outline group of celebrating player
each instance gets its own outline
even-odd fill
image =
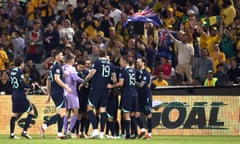
[[[57,137],[60,139],[65,139],[69,133],[79,133],[79,125],[81,126],[80,131],[80,135],[86,138],[104,138],[104,131],[111,131],[111,138],[119,138],[119,127],[117,115],[118,109],[119,107],[121,110],[121,133],[125,139],[131,139],[144,137],[146,139],[150,139],[152,132],[152,115],[151,111],[152,103],[152,96],[150,86],[150,75],[145,67],[146,61],[144,57],[136,59],[136,63],[127,56],[122,56],[119,61],[119,66],[114,65],[104,51],[100,50],[98,59],[92,63],[90,70],[85,68],[84,69],[85,61],[79,61],[75,62],[75,57],[72,53],[64,56],[62,51],[56,50],[54,54],[54,62],[50,68],[47,83],[48,96],[47,103],[52,98],[58,112],[45,123],[40,126],[41,135],[44,139],[46,129],[51,125],[57,123],[58,132]],[[19,139],[14,133],[15,122],[23,112],[27,112],[28,114],[23,131],[21,135],[28,139],[32,138],[27,132],[28,127],[31,120],[34,116],[33,108],[26,96],[24,88],[31,88],[40,87],[36,82],[29,86],[25,84],[22,70],[24,66],[24,61],[20,58],[16,58],[14,61],[15,67],[11,72],[10,76],[13,90],[12,95],[12,111],[13,113],[10,122],[10,139]],[[143,123],[140,118],[142,112],[142,114],[146,115],[148,131],[144,129]],[[92,135],[87,135],[89,124],[91,122],[93,130]],[[72,111],[70,126],[68,126],[68,120],[71,114]],[[120,104],[118,104],[119,96],[120,94]],[[98,128],[98,123],[100,123],[100,131]]]

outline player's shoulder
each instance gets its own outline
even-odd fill
[[[19,68],[16,67],[14,68],[10,71],[10,75],[16,75],[20,73]]]

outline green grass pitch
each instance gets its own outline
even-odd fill
[[[117,139],[75,139],[60,140],[57,140],[55,136],[51,135],[51,136],[47,135],[45,139],[41,139],[41,137],[37,135],[32,135],[33,139],[29,140],[25,139],[26,138],[21,137],[17,140],[13,140],[8,138],[8,135],[0,135],[0,144],[239,144],[240,142],[240,137],[236,136],[153,136],[152,139],[148,140],[137,139],[133,140]]]

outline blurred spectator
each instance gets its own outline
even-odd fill
[[[25,81],[26,83],[31,85],[31,84],[35,82],[39,82],[40,78],[40,74],[39,71],[34,67],[36,66],[30,66],[29,64],[25,64],[24,69],[24,75]]]
[[[5,70],[5,66],[8,64],[9,60],[9,59],[6,52],[3,48],[4,47],[0,46],[0,71]]]
[[[210,9],[211,10],[210,13],[211,14],[214,16],[216,15],[220,15],[220,7],[217,2],[219,0],[213,0],[208,2],[211,2]]]
[[[59,31],[60,36],[61,44],[64,45],[68,43],[73,44],[73,39],[75,32],[73,28],[71,26],[71,22],[67,19],[66,18],[63,22],[63,26]]]
[[[213,60],[214,68],[214,72],[216,72],[217,65],[220,64],[225,64],[226,60],[226,58],[225,53],[224,53],[220,51],[221,47],[220,49],[220,45],[217,41],[217,43],[215,43],[214,48],[214,52],[210,55]]]
[[[80,50],[83,54],[83,51],[87,50],[86,49],[86,45],[88,42],[89,41],[88,36],[86,32],[82,31],[83,32],[77,33],[75,33],[75,44],[77,49],[81,49]],[[80,36],[77,35],[79,34]]]
[[[121,10],[120,10],[113,5],[115,4],[111,1],[107,4],[107,8],[110,9],[110,18],[111,16],[114,20],[114,26],[118,25],[117,24],[121,19],[121,12],[122,14]]]
[[[187,11],[187,17],[183,18],[183,21],[180,26],[180,31],[183,31],[189,34],[192,34],[193,33],[195,28],[199,27],[199,24],[197,16],[198,15],[194,10],[190,9],[188,10]]]
[[[161,70],[158,74],[156,79],[152,81],[152,86],[151,87],[153,88],[163,86],[168,86],[168,82],[164,79],[164,74]]]
[[[116,25],[116,33],[117,35],[121,35],[123,38],[123,42],[125,45],[130,38],[129,29],[129,28],[128,26],[124,26],[124,23],[127,22],[128,16],[127,18],[127,14],[122,12],[121,15],[121,19]]]
[[[92,44],[92,52],[89,56],[90,59],[94,62],[99,56],[99,47],[98,46],[94,44],[93,46]]]
[[[8,3],[8,7],[7,5],[6,12],[7,14],[10,19],[14,17],[15,15],[13,14],[16,14],[16,6],[18,6],[14,4],[17,4],[13,1],[15,0],[9,0]]]
[[[74,8],[73,13],[73,21],[78,27],[79,25],[79,20],[85,16],[83,11],[85,7],[85,5],[84,1],[80,0],[78,0],[77,2],[77,6],[78,7]]]
[[[56,3],[56,1],[54,0],[35,0],[37,1],[33,0],[35,1],[34,5],[36,10],[37,8],[39,12],[39,17],[40,17],[42,21],[43,27],[47,26],[48,23],[51,22],[52,19],[54,19],[54,10]]]
[[[214,74],[212,70],[208,70],[207,75],[207,77],[204,82],[204,86],[209,87],[215,87],[217,83],[218,79],[219,78],[213,77],[213,73]]]
[[[160,65],[156,67],[156,69],[154,73],[154,75],[158,75],[160,73],[158,72],[163,72],[163,78],[166,79],[170,79],[171,77],[171,73],[172,67],[170,63],[169,63],[167,58],[165,57],[161,57],[160,60]]]
[[[46,58],[51,56],[51,53],[53,49],[59,48],[60,44],[60,39],[59,32],[55,29],[54,28],[52,24],[50,22],[47,26],[46,30],[44,34],[44,40],[43,45],[45,53],[44,57]]]
[[[54,12],[55,10],[55,14],[59,12],[60,11],[65,11],[67,8],[67,4],[68,6],[69,2],[65,0],[58,0],[55,7]]]
[[[204,84],[204,82],[208,73],[209,70],[212,70],[213,72],[214,66],[213,61],[211,57],[210,58],[208,50],[207,48],[203,48],[201,51],[201,57],[197,59],[195,64],[193,66],[193,76],[196,81],[197,79],[197,83]]]
[[[153,41],[153,37],[154,36],[150,35],[149,34],[148,39],[152,39],[152,40],[149,40],[147,46],[145,50],[146,54],[147,66],[152,70],[150,71],[154,72],[156,61],[155,63],[157,54],[156,46],[156,43]]]
[[[93,9],[89,8],[86,13],[86,17],[84,17],[84,18],[80,20],[80,29],[84,31],[88,34],[90,38],[96,35],[97,34],[97,30],[99,26],[99,23],[97,19],[95,18],[94,17]]]
[[[99,31],[103,31],[104,32],[104,36],[109,38],[110,34],[109,36],[109,27],[110,27],[114,26],[114,22],[113,18],[109,16],[109,9],[106,9],[105,7],[104,12],[104,16],[99,18],[99,25],[98,29]]]
[[[12,33],[11,39],[11,43],[13,52],[13,56],[14,58],[19,57],[24,57],[25,48],[26,48],[25,44],[25,40],[22,36],[22,35],[19,31],[15,31],[17,32]]]
[[[187,80],[190,85],[192,82],[192,65],[194,57],[194,49],[192,45],[191,44],[191,36],[189,34],[185,33],[180,37],[180,40],[178,40],[167,30],[168,33],[171,38],[173,39],[177,46],[178,50],[178,63],[176,69],[176,73],[178,73],[182,78],[182,82],[184,82],[184,78],[185,76]]]
[[[121,35],[116,34],[116,30],[115,27],[109,27],[109,36],[108,45],[109,49],[110,49],[114,48],[116,40],[117,41],[121,43],[123,43],[123,39]],[[122,51],[121,50],[121,55],[123,52],[126,56],[127,53],[126,53]],[[130,41],[131,42],[134,40],[129,40],[128,43],[128,45]],[[134,48],[135,46],[135,40],[134,42]]]
[[[54,62],[54,58],[53,55],[56,50],[57,49],[54,49],[51,51],[51,55],[45,59],[44,60],[41,64],[41,65],[44,70],[48,70],[53,63]]]
[[[220,15],[224,17],[224,25],[227,26],[228,26],[233,23],[234,19],[236,16],[236,10],[233,3],[232,4],[232,0],[223,0],[223,3],[222,8],[220,12]]]
[[[27,23],[26,21],[27,27],[32,27],[35,19],[36,18],[38,17],[38,12],[35,8],[34,4],[34,0],[29,0],[26,5],[26,17]]]
[[[62,26],[63,21],[66,19],[66,12],[63,10],[59,10],[57,16],[56,17],[56,21],[59,26]]]
[[[24,29],[26,25],[25,19],[26,19],[23,13],[23,11],[21,7],[16,7],[16,12],[15,10],[16,14],[14,14],[14,16],[13,21],[16,26],[16,28],[15,26],[16,30],[21,31],[21,32],[25,30]]]
[[[220,45],[222,52],[224,52],[226,56],[226,57],[228,60],[235,56],[236,52],[234,46],[233,34],[232,34],[233,32],[231,27],[224,27],[223,34],[221,40]]]
[[[35,21],[33,27],[33,29],[29,31],[27,31],[26,36],[26,40],[25,38],[26,43],[26,47],[27,49],[26,53],[27,55],[26,59],[28,60],[32,60],[36,63],[40,63],[42,59],[43,53],[43,46],[42,48],[43,41],[43,34],[41,28],[41,23],[39,21]]]
[[[102,31],[98,31],[97,35],[95,37],[94,36],[92,40],[99,48],[107,51],[107,46],[106,48],[107,42],[108,39],[104,37],[104,33]]]
[[[115,66],[119,66],[120,68],[119,61],[120,63],[121,52],[120,54],[120,49],[121,48],[117,47],[113,49],[112,49],[110,54],[111,54],[110,58],[111,56],[111,61]]]
[[[0,74],[0,93],[3,94],[3,93],[7,95],[11,94],[12,92],[12,88],[11,83],[9,77],[9,73],[5,70],[6,71],[1,71]]]
[[[92,10],[94,14],[98,12],[98,5],[96,4],[96,0],[85,0],[85,5],[86,3],[85,9],[83,11],[86,15],[86,13],[90,8]]]
[[[99,5],[98,8],[98,12],[96,13],[94,13],[94,18],[98,19],[98,20],[102,18],[104,15],[104,10],[106,6],[104,5]]]
[[[230,63],[230,68],[227,73],[229,75],[229,79],[232,83],[233,81],[233,84],[238,84],[239,83],[238,79],[240,78],[240,69],[236,62],[236,59],[232,59]]]
[[[216,66],[217,69],[215,75],[214,73],[214,78],[215,76],[218,80],[216,86],[227,86],[229,83],[229,78],[228,74],[224,72],[224,64],[221,63]]]
[[[64,18],[68,19],[72,24],[73,22],[73,11],[74,9],[72,4],[68,4],[67,6],[66,13],[66,17]]]
[[[164,24],[165,22],[166,26],[171,26],[169,25],[174,26],[175,25],[176,19],[174,13],[174,9],[170,7],[167,9],[167,16],[164,20]]]
[[[2,33],[1,36],[1,45],[7,53],[9,57],[11,57],[9,56],[13,54],[8,52],[10,51],[8,51],[10,46],[10,38],[9,40],[10,34],[6,33]]]
[[[209,52],[210,55],[214,50],[214,45],[216,42],[220,43],[222,36],[223,30],[222,26],[223,27],[221,22],[219,23],[221,23],[219,27],[219,30],[217,27],[213,26],[211,27],[209,31],[210,31],[210,34],[206,33],[204,30],[204,28],[200,27],[197,29],[200,34],[200,47],[203,48],[207,48]]]

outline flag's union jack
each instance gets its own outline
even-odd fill
[[[157,26],[162,25],[163,25],[163,22],[158,16],[151,8],[148,7],[143,10],[139,12],[134,13],[133,15],[128,18],[128,22],[148,22],[152,23]]]

